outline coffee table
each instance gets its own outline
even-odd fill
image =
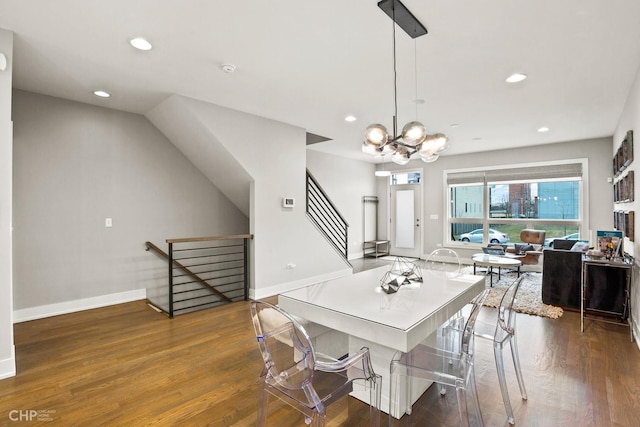
[[[492,288],[493,282],[493,268],[498,267],[498,280],[500,280],[501,268],[517,269],[518,278],[520,274],[520,268],[522,264],[520,259],[503,256],[490,255],[482,253],[472,255],[472,259],[474,263],[474,274],[476,274],[476,265],[485,266],[488,268],[488,273],[490,276],[490,285]]]

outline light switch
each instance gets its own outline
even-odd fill
[[[105,218],[105,227],[112,227],[112,218]]]

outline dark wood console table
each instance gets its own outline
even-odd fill
[[[584,321],[587,316],[592,320],[602,321],[629,327],[631,341],[633,341],[633,336],[630,303],[630,289],[633,258],[628,257],[609,260],[589,257],[585,255],[582,261],[581,314],[581,331],[584,332]]]

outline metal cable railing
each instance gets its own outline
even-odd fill
[[[172,239],[167,239],[168,254],[150,242],[146,242],[146,246],[168,260],[168,292],[147,292],[147,297],[151,305],[165,312],[172,318],[176,315],[248,299],[249,276],[248,271],[248,241],[254,236],[248,234],[228,236]]]
[[[344,258],[348,262],[348,224],[331,201],[325,192],[307,169],[306,178],[306,187],[307,191],[306,204],[306,212],[311,219],[322,232],[327,239]]]

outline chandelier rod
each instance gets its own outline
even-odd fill
[[[415,106],[415,120],[418,121],[418,78],[417,55],[417,42],[414,38],[414,80],[415,100],[414,98]]]
[[[393,45],[393,63],[394,85],[394,105],[393,128],[393,136],[394,138],[398,135],[397,130],[397,117],[398,113],[397,94],[397,86],[396,51],[396,31],[395,8],[395,2],[392,2],[392,23]]]

